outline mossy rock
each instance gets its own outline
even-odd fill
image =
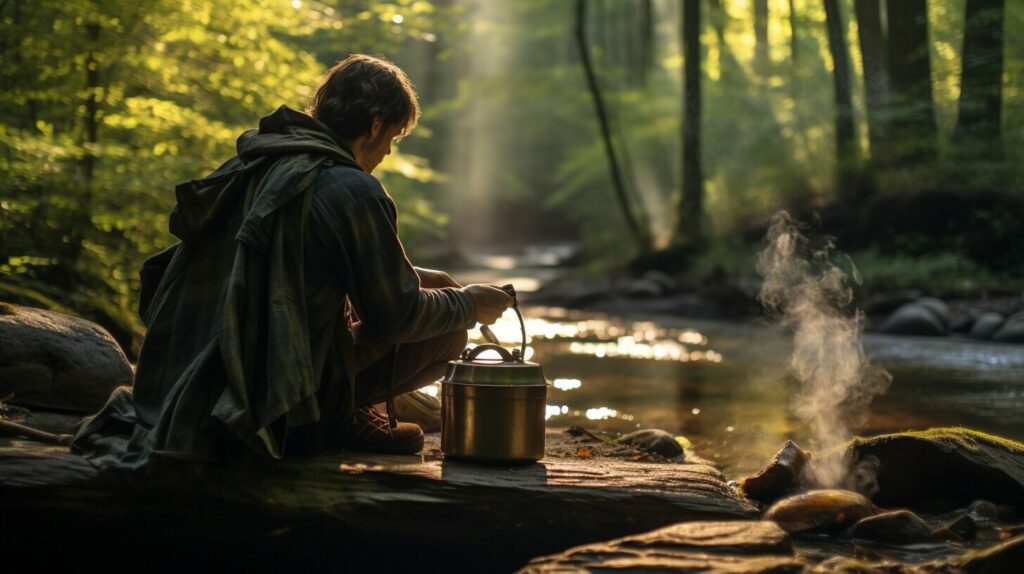
[[[847,447],[847,456],[856,461],[875,456],[880,464],[877,480],[879,490],[872,500],[883,508],[907,507],[923,511],[942,511],[965,507],[973,501],[982,498],[1000,504],[1013,505],[1019,513],[1024,513],[1024,443],[960,427],[951,427],[899,433],[854,439]]]

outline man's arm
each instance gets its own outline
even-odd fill
[[[414,266],[414,269],[420,280],[420,286],[423,288],[443,288],[448,287],[461,288],[463,286],[455,280],[447,273],[443,271],[423,268]]]

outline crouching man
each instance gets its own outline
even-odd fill
[[[282,106],[237,139],[237,155],[206,178],[178,185],[169,229],[181,241],[145,262],[140,312],[147,327],[132,388],[118,389],[99,413],[84,422],[72,447],[99,465],[125,470],[149,468],[160,459],[200,463],[243,461],[334,447],[410,454],[423,448],[422,430],[376,411],[372,405],[436,381],[466,345],[466,330],[478,323],[491,324],[513,301],[503,290],[483,285],[461,286],[445,273],[412,267],[397,234],[397,206],[372,173],[390,151],[392,141],[411,132],[419,117],[418,99],[404,71],[384,60],[356,54],[326,72],[306,113]]]

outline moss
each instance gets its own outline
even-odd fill
[[[8,303],[0,302],[0,316],[9,315],[13,315],[17,314],[17,310],[15,306]]]
[[[1002,449],[1016,455],[1024,455],[1024,443],[964,427],[954,426],[956,427],[943,427],[917,431],[907,431],[866,438],[858,438],[854,440],[854,446],[869,446],[876,443],[904,437],[918,438],[934,442],[960,447],[972,452],[978,452],[978,445],[981,444],[995,448]]]

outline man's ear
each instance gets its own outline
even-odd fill
[[[370,141],[376,139],[381,133],[383,129],[383,123],[380,117],[375,117],[371,126],[369,137]]]

